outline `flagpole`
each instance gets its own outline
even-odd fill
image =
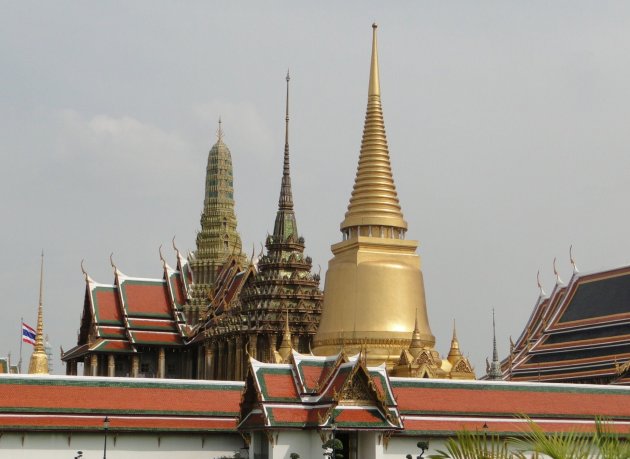
[[[20,334],[20,356],[18,364],[18,369],[20,374],[22,373],[21,369],[22,361],[22,353],[23,333],[23,317],[21,317]]]

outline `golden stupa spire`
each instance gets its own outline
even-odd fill
[[[380,92],[376,24],[373,24],[373,34],[367,109],[362,140],[358,167],[353,190],[344,220],[341,224],[342,231],[352,227],[373,226],[378,228],[368,230],[369,235],[385,237],[400,237],[399,233],[392,234],[389,229],[394,228],[404,232],[407,228],[407,224],[403,217],[392,174],[381,104]]]
[[[42,250],[41,257],[40,277],[39,296],[39,300],[37,326],[36,336],[34,350],[30,360],[29,369],[29,374],[48,374],[48,357],[45,351],[43,329],[43,271],[44,255]]]
[[[402,351],[421,352],[419,348],[433,351],[435,339],[429,327],[420,257],[416,252],[418,242],[406,239],[407,224],[403,218],[392,174],[381,105],[377,45],[376,24],[372,28],[372,48],[367,109],[355,182],[345,218],[341,224],[343,239],[331,247],[334,256],[329,263],[325,281],[326,289],[319,328],[313,341],[313,352],[317,355],[334,355],[344,348],[351,354],[365,348],[369,365],[379,365],[386,361],[388,369],[392,369]]]
[[[453,320],[453,334],[452,338],[451,345],[447,359],[451,364],[455,364],[462,356],[457,336],[456,329],[455,320]]]

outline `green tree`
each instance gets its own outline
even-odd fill
[[[495,434],[489,434],[485,432],[471,431],[464,430],[456,433],[456,438],[449,438],[446,442],[446,450],[437,450],[437,454],[428,456],[431,459],[525,459],[525,456],[520,452],[512,452],[509,447],[511,440],[501,438]]]
[[[323,456],[333,459],[343,459],[343,453],[342,455],[343,448],[343,444],[340,440],[335,438],[336,439],[330,439],[325,442],[322,447],[325,451]],[[333,455],[333,450],[334,452],[334,458]]]
[[[446,450],[438,450],[436,454],[428,457],[436,459],[518,459],[546,457],[553,459],[630,459],[630,445],[629,438],[618,433],[610,422],[600,419],[595,419],[595,432],[574,431],[566,433],[547,433],[537,424],[527,417],[522,417],[528,422],[528,430],[522,438],[502,438],[495,434],[488,434],[484,432],[470,432],[465,430],[458,432],[454,438],[449,438],[446,442]]]

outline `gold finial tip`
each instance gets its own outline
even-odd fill
[[[377,29],[378,25],[375,21],[372,25],[373,30],[374,29]]]
[[[289,68],[287,71],[286,77],[286,81],[289,82],[290,78]]]

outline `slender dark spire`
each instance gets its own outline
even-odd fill
[[[293,209],[293,204],[291,184],[290,171],[289,140],[289,86],[290,76],[287,70],[286,80],[287,84],[286,91],[285,127],[285,140],[284,155],[283,172],[281,189],[279,201],[279,209]]]
[[[294,214],[290,172],[289,137],[289,86],[290,76],[287,71],[286,80],[287,85],[286,92],[285,131],[285,140],[283,170],[277,215],[276,217],[273,234],[276,242],[286,241],[289,236],[293,236],[296,241],[298,239],[296,219]]]
[[[495,313],[495,312],[493,307],[492,313],[493,321],[493,352],[492,361],[489,366],[488,379],[493,380],[502,380],[502,373],[498,355],[496,339]]]
[[[495,314],[494,307],[492,313],[493,317],[493,362],[498,360],[498,355],[496,339],[496,331],[495,318]]]

